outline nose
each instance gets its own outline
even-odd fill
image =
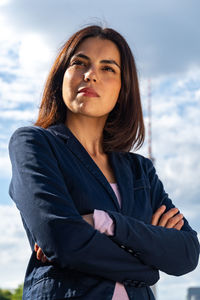
[[[97,80],[97,75],[95,71],[91,68],[88,70],[86,70],[88,71],[84,73],[84,81],[88,81],[87,82],[91,81],[96,82]]]

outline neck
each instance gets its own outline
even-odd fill
[[[72,117],[71,114],[68,114],[67,117],[66,125],[76,137],[86,150],[91,156],[96,157],[103,155],[104,153],[102,145],[103,135],[103,130],[105,123],[106,119],[104,120],[101,118],[89,118],[86,116]]]

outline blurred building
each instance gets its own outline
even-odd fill
[[[200,287],[190,287],[192,288],[188,288],[187,295],[187,300],[200,300]]]

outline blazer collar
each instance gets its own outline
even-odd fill
[[[52,132],[57,136],[58,136],[64,140],[66,141],[70,136],[71,135],[72,135],[71,131],[66,127],[64,123],[60,123],[60,124],[53,125],[47,128],[48,131]]]
[[[108,155],[111,166],[113,168],[121,196],[122,200],[122,207],[120,208],[117,198],[112,188],[104,175],[91,157],[86,150],[78,140],[68,128],[63,124],[54,125],[49,127],[48,130],[53,132],[57,136],[64,140],[68,148],[81,162],[93,175],[98,181],[106,190],[109,194],[113,201],[117,210],[126,213],[127,204],[132,199],[130,199],[133,195],[133,193],[130,193],[131,186],[133,187],[131,172],[129,164],[124,165],[125,161],[121,157],[120,153],[114,152],[109,153]]]

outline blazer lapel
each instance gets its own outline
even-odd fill
[[[133,182],[133,172],[130,165],[129,161],[124,157],[122,157],[126,154],[113,152],[109,154],[110,162],[115,174],[120,193],[122,201],[121,212],[126,215],[129,215],[129,211],[133,206],[134,199]]]
[[[49,130],[52,131],[58,136],[65,140],[66,144],[68,148],[80,161],[90,172],[96,179],[106,190],[112,199],[114,203],[117,210],[118,211],[120,211],[120,207],[116,196],[112,188],[106,178],[96,164],[82,145],[69,129],[63,124],[53,126],[49,127]]]

